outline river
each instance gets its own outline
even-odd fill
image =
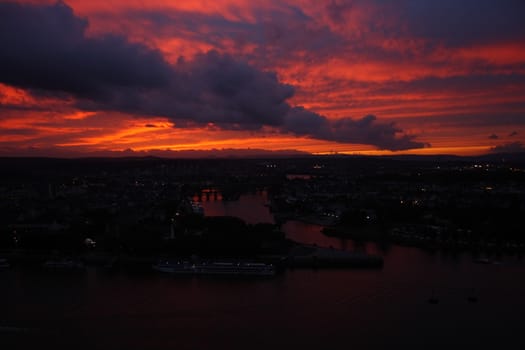
[[[469,254],[452,255],[441,253],[429,253],[416,248],[396,246],[378,247],[372,244],[357,247],[353,242],[322,236],[319,226],[292,221],[284,224],[283,229],[288,237],[298,241],[349,250],[359,249],[382,255],[385,263],[383,269],[290,269],[273,279],[249,280],[206,278],[179,278],[147,273],[110,273],[92,268],[81,274],[68,274],[27,269],[0,270],[0,348],[5,349],[22,349],[45,345],[51,348],[86,349],[266,349],[272,348],[317,349],[451,348],[500,348],[512,344],[514,348],[524,348],[522,317],[525,311],[525,266],[522,260],[515,257],[503,257],[499,264],[475,264]],[[236,215],[251,223],[259,221],[273,222],[266,206],[265,192],[242,195],[236,202],[211,201],[202,203],[206,215]],[[436,304],[427,303],[431,295],[440,301]],[[477,298],[475,302],[469,301],[468,296]]]

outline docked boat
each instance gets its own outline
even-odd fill
[[[194,263],[187,261],[180,261],[176,262],[162,261],[152,266],[153,269],[160,272],[175,274],[206,275],[219,275],[242,276],[275,276],[275,267],[271,264],[255,262],[244,262],[208,261],[204,262]]]

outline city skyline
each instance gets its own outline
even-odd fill
[[[259,150],[318,154],[337,153],[381,155],[386,154],[444,154],[469,155],[525,150],[525,27],[521,18],[525,5],[518,1],[420,1],[404,0],[395,2],[371,1],[207,1],[178,2],[166,1],[68,1],[64,2],[22,1],[0,3],[0,111],[0,156],[34,155],[57,156],[157,154],[165,150],[212,154],[217,150]]]

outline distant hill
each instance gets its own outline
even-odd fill
[[[25,149],[0,149],[0,157],[9,158],[19,157],[30,158],[65,158],[69,159],[76,158],[139,158],[150,157],[165,158],[188,159],[213,158],[282,158],[310,156],[310,153],[296,150],[270,150],[250,148],[245,149],[225,148],[221,149],[199,150],[182,150],[178,151],[172,150],[159,150],[137,151],[131,149],[127,149],[123,151],[108,151],[80,152],[68,150],[50,149],[27,148]]]

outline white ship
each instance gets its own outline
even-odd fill
[[[237,262],[215,261],[210,261],[195,263],[188,261],[177,261],[179,262],[162,261],[152,266],[153,269],[160,272],[175,274],[208,275],[220,275],[243,276],[275,276],[275,269],[272,264],[253,262],[247,262],[243,261]]]

